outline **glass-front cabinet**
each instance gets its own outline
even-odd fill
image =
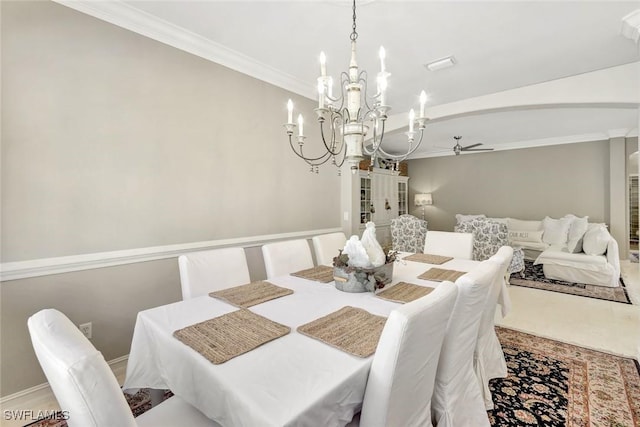
[[[390,220],[408,212],[408,176],[399,176],[397,172],[385,169],[374,168],[373,171],[359,170],[359,208],[358,217],[360,225],[359,230],[360,236],[368,220],[376,223],[376,235],[382,246],[390,244]]]

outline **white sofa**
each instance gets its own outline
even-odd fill
[[[525,258],[543,266],[543,272],[547,278],[571,282],[611,287],[617,287],[620,283],[620,265],[618,244],[608,231],[605,224],[597,223],[588,223],[588,217],[577,217],[573,214],[557,219],[546,217],[542,220],[529,221],[510,218],[489,218],[497,221],[507,223],[510,245],[514,247],[522,247],[525,253]],[[456,215],[458,222],[470,219],[471,215]]]

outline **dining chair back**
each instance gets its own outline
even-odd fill
[[[489,386],[489,380],[495,378],[505,378],[507,374],[507,365],[501,345],[495,331],[495,314],[499,298],[503,292],[508,292],[505,281],[505,274],[510,265],[514,250],[509,246],[502,246],[488,261],[496,263],[499,267],[490,290],[480,322],[478,337],[474,357],[474,370],[479,381],[486,409],[489,410],[494,408],[491,392]]]
[[[314,267],[310,248],[306,239],[299,239],[266,244],[262,246],[262,251],[266,273],[268,279],[275,277],[284,275],[301,270]]]
[[[346,235],[342,232],[335,232],[337,233],[332,233],[315,236],[312,239],[317,264],[331,266],[333,265],[333,258],[339,256],[339,250],[343,249],[346,243]]]
[[[28,328],[36,355],[60,406],[69,416],[67,423],[70,427],[104,427],[115,426],[124,427],[147,426],[152,427],[185,425],[194,426],[214,426],[218,425],[175,395],[135,419],[113,373],[101,353],[96,349],[64,314],[54,309],[44,309],[31,316],[28,320]]]
[[[404,214],[390,220],[390,227],[393,249],[397,251],[415,253],[420,253],[424,251],[425,239],[427,231],[427,221],[418,218],[409,214]]]
[[[468,233],[446,232],[429,230],[426,234],[424,253],[471,260],[473,255],[473,233]]]
[[[499,269],[499,265],[485,260],[469,272],[457,279],[458,296],[451,315],[444,340],[436,375],[435,387],[432,400],[432,422],[439,427],[451,427],[468,426],[481,427],[490,425],[478,381],[473,368],[474,353],[477,341],[481,315],[495,277]]]
[[[219,290],[238,285],[250,283],[250,276],[244,248],[234,247],[195,252],[180,256],[178,260],[182,292],[183,300],[205,295],[213,291]]]
[[[436,371],[448,321],[458,293],[457,286],[451,282],[443,282],[432,292],[426,296],[404,305],[391,312],[386,322],[374,356],[366,387],[360,421],[360,425],[370,427],[401,426],[431,426],[431,397],[433,392]]]

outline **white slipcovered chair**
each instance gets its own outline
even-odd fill
[[[137,426],[164,427],[189,426],[191,427],[218,426],[215,422],[207,418],[199,411],[176,396],[170,398],[135,418],[110,368],[104,358],[64,314],[54,309],[44,309],[28,318],[28,326],[33,346],[37,357],[62,410],[67,411],[69,415],[67,422],[70,427],[133,427]]]
[[[473,368],[474,353],[477,341],[481,317],[484,306],[495,277],[499,272],[499,265],[493,262],[485,261],[457,280],[458,296],[449,321],[438,366],[434,391],[432,399],[432,423],[439,427],[486,427],[490,425],[479,384]]]
[[[244,248],[223,248],[196,252],[180,256],[178,260],[183,300],[205,295],[214,291],[249,283],[250,277]]]
[[[426,234],[424,253],[471,260],[473,252],[473,233],[468,233],[446,232],[429,230]]]
[[[458,293],[457,286],[451,282],[443,282],[429,295],[404,305],[392,312],[386,322],[374,356],[365,391],[363,406],[358,425],[369,427],[404,426],[416,426],[427,427],[431,426],[431,396],[433,392],[436,371],[447,324]],[[358,426],[357,419],[348,426]]]
[[[425,243],[425,238],[427,231],[427,221],[418,218],[412,215],[405,214],[391,220],[390,227],[393,249],[399,251],[404,252],[419,253],[423,251]]]
[[[262,246],[262,251],[267,278],[271,278],[288,274],[305,269],[314,267],[310,248],[307,240],[299,239],[266,244]]]
[[[493,401],[489,386],[489,379],[507,377],[507,366],[502,348],[495,331],[495,316],[497,304],[502,294],[508,292],[505,281],[505,274],[510,265],[514,250],[509,246],[503,246],[488,261],[496,263],[499,267],[498,273],[495,277],[481,317],[478,338],[474,355],[474,369],[480,384],[486,410],[493,409]],[[508,299],[508,295],[502,295],[502,300]]]
[[[339,256],[339,250],[344,248],[347,240],[346,235],[342,232],[335,232],[337,233],[332,233],[315,236],[312,238],[312,242],[316,258],[317,264],[331,266],[333,265],[333,258]]]

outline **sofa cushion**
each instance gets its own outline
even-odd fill
[[[590,255],[583,253],[572,253],[568,252],[567,248],[562,248],[552,247],[541,253],[535,261],[534,264],[549,264],[594,271],[607,271],[609,270],[607,258],[603,255]]]
[[[471,221],[474,219],[482,219],[486,218],[486,215],[482,214],[476,214],[478,215],[471,214],[467,215],[463,214],[457,214],[455,215],[456,219],[458,225],[459,224],[466,222]]]
[[[543,242],[529,242],[523,241],[511,240],[510,242],[510,246],[515,247],[513,248],[521,247],[526,250],[528,249],[536,251],[543,251],[549,248],[549,245]]]
[[[600,224],[597,226],[589,227],[583,238],[583,249],[585,254],[592,255],[602,255],[606,253],[608,244],[611,237],[605,225]]]
[[[512,218],[507,218],[507,226],[509,230],[535,231],[543,230],[542,225],[542,221],[538,221],[520,220]]]
[[[542,239],[543,231],[538,231],[516,230],[509,230],[509,233],[508,233],[510,241],[526,242],[535,243],[543,243]]]
[[[565,218],[571,219],[571,224],[569,230],[567,246],[569,252],[576,253],[582,252],[583,240],[584,235],[588,228],[588,216],[583,217],[581,218],[571,214],[565,216]]]
[[[568,218],[553,219],[547,216],[543,219],[542,223],[544,232],[542,241],[551,245],[567,245],[569,229],[571,225],[572,219]]]

